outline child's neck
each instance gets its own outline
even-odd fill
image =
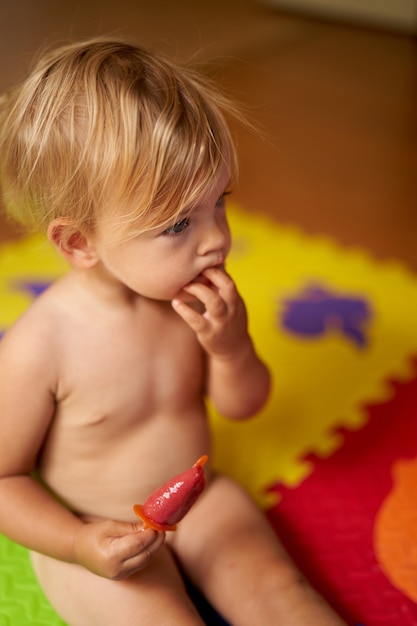
[[[92,268],[86,269],[81,269],[73,268],[71,272],[73,282],[91,298],[99,304],[113,309],[122,308],[136,308],[139,302],[145,301],[146,299],[129,288],[107,272],[100,264]]]

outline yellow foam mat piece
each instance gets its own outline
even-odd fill
[[[213,423],[215,434],[215,466],[228,472],[245,485],[262,506],[272,505],[273,501],[265,490],[273,483],[280,482],[293,488],[310,473],[312,467],[302,458],[310,452],[323,456],[330,454],[342,443],[335,429],[341,426],[353,429],[360,428],[367,416],[363,408],[365,403],[385,401],[391,393],[387,379],[407,380],[412,374],[410,357],[417,352],[417,283],[416,276],[398,262],[378,262],[362,249],[343,249],[329,238],[308,236],[295,228],[281,226],[264,217],[255,216],[234,208],[230,214],[234,240],[234,248],[227,265],[248,305],[251,329],[260,353],[269,364],[274,378],[274,387],[268,404],[256,419],[238,424],[225,420],[213,410]],[[287,302],[317,287],[335,295],[367,303],[370,311],[369,319],[364,331],[367,344],[361,347],[340,330],[340,320],[328,318],[326,332],[308,337],[289,332],[283,327],[282,318]]]

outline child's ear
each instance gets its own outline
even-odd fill
[[[48,227],[47,233],[49,240],[53,243],[60,253],[72,266],[87,269],[95,266],[99,259],[95,249],[88,237],[76,226],[69,220],[65,218],[57,218],[52,220]]]

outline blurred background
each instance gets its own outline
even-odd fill
[[[242,130],[239,135],[240,181],[232,196],[237,203],[252,213],[268,214],[281,223],[294,225],[311,234],[329,235],[346,246],[365,247],[379,259],[400,259],[417,271],[417,213],[416,209],[417,173],[416,109],[417,97],[417,0],[152,0],[82,0],[2,0],[0,6],[0,92],[23,77],[36,51],[43,46],[76,38],[101,34],[133,36],[138,43],[168,54],[179,60],[198,59],[205,69],[230,95],[245,105],[262,130],[261,134]],[[12,226],[0,219],[0,242],[19,235]]]

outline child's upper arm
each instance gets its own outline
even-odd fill
[[[45,341],[46,335],[42,330],[23,322],[10,330],[0,342],[0,476],[6,476],[29,473],[35,466],[37,456],[52,418],[54,409],[54,380],[56,368],[54,365],[49,343]]]

